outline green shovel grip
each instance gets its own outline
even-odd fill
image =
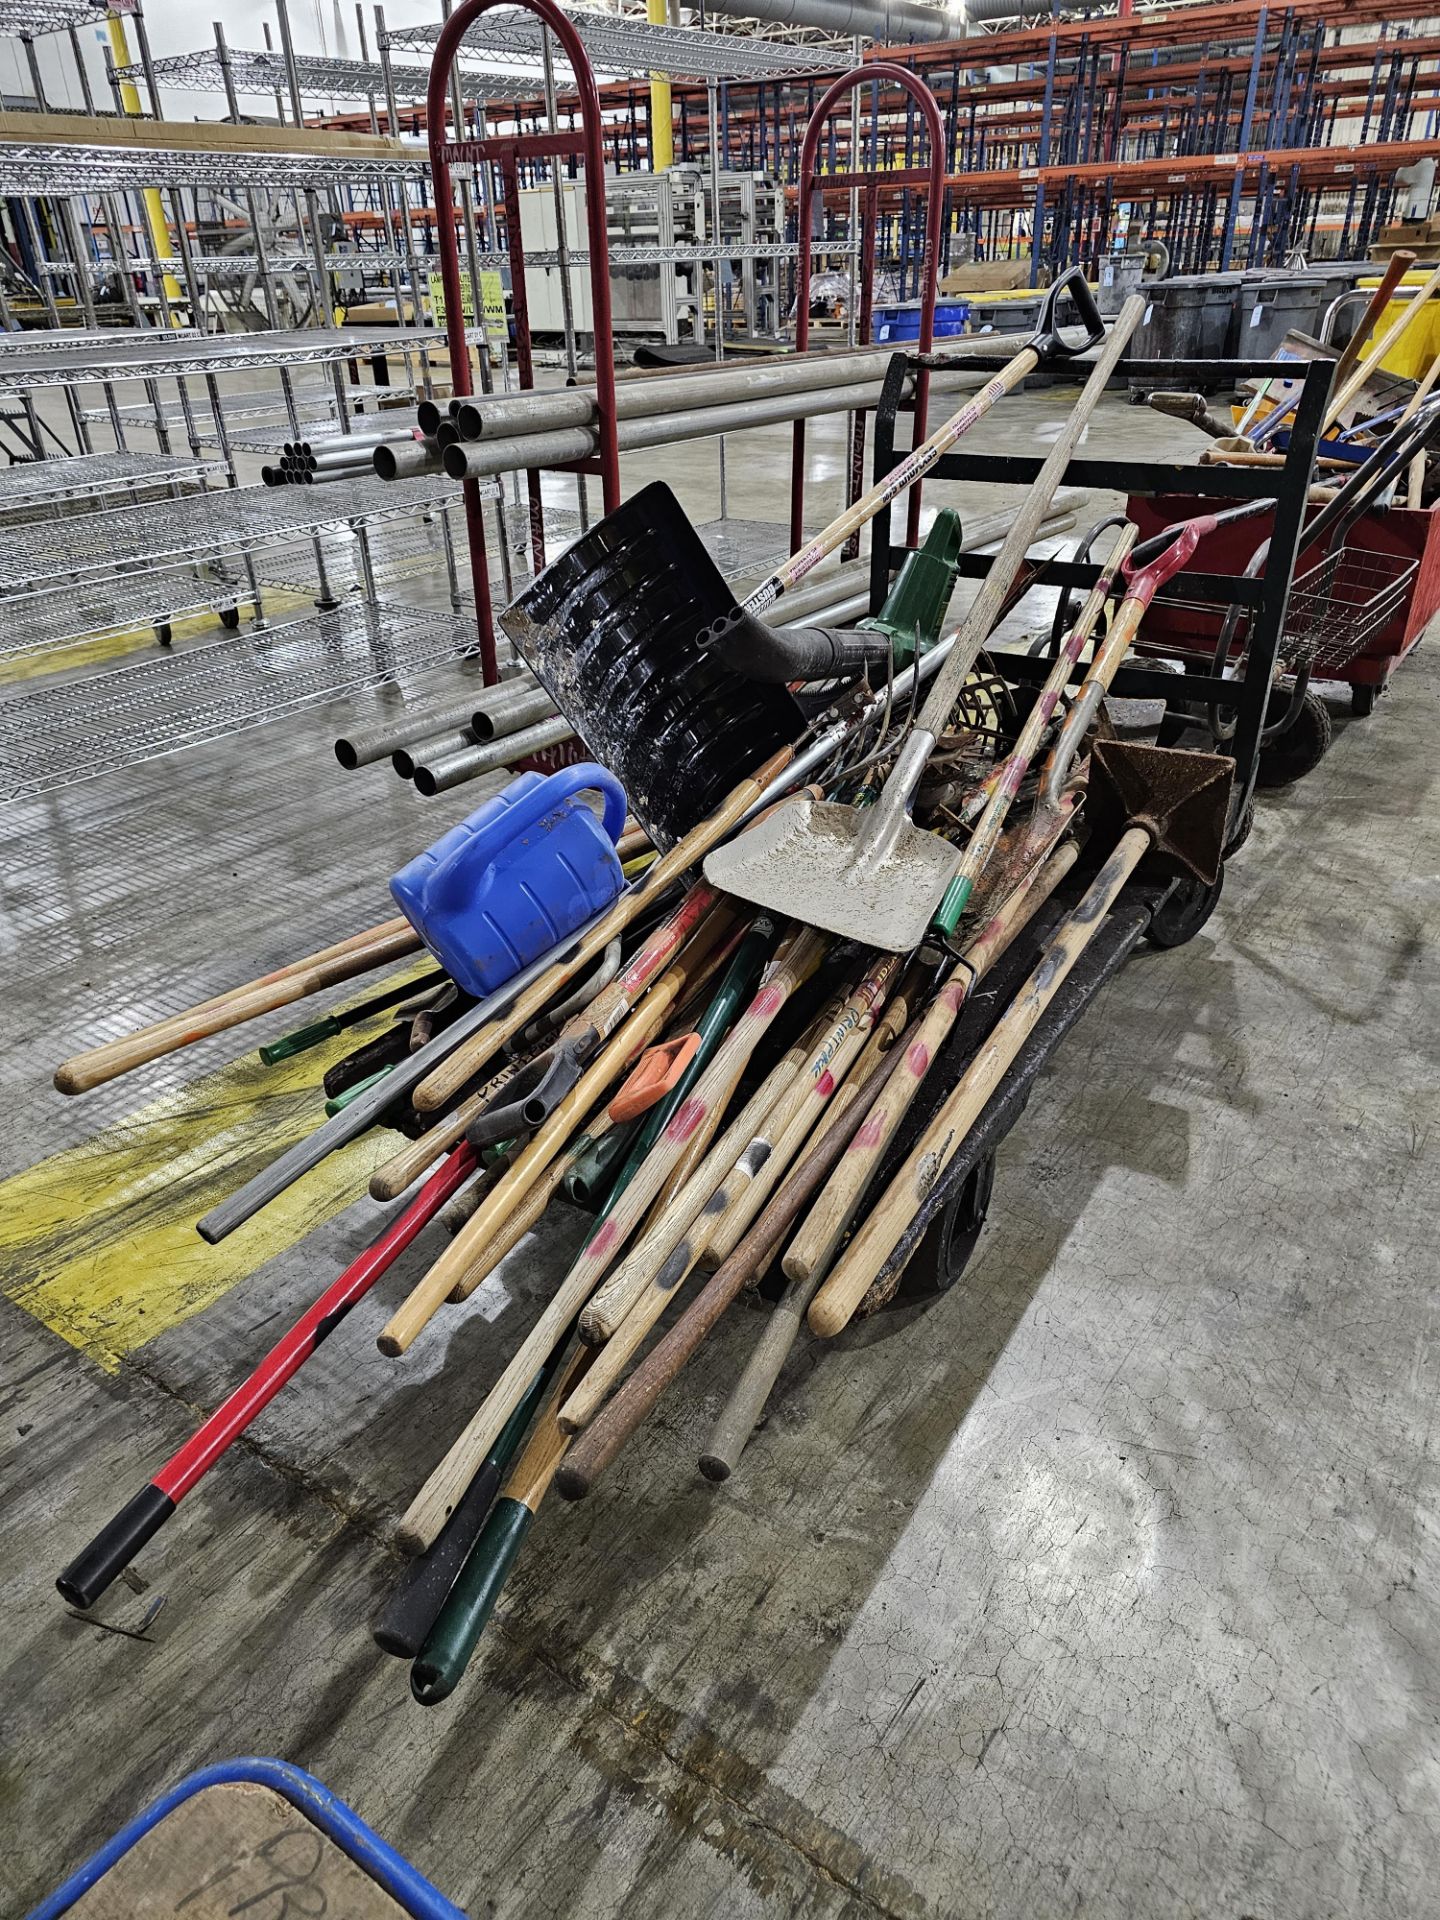
[[[376,1085],[394,1070],[393,1063],[383,1067],[373,1074],[357,1082],[332,1098],[326,1101],[324,1110],[326,1117],[332,1117],[342,1111],[362,1094]]]
[[[932,926],[947,937],[953,934],[968,905],[973,889],[973,882],[969,877],[957,876],[949,885],[935,914]]]
[[[259,1047],[259,1059],[267,1066],[275,1065],[318,1044],[342,1031],[341,1025],[334,1016],[326,1016],[313,1023],[291,1031],[274,1042]]]
[[[530,1508],[515,1499],[503,1498],[496,1503],[473,1550],[411,1670],[411,1694],[421,1705],[432,1706],[446,1700],[460,1681],[496,1603],[534,1516]]]

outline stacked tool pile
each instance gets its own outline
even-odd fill
[[[1021,702],[984,653],[997,622],[1028,580],[1027,552],[1144,305],[1127,304],[963,620],[939,639],[948,583],[927,627],[903,577],[883,614],[854,630],[766,627],[759,618],[868,518],[908,489],[1034,364],[1075,350],[1055,326],[1056,289],[1039,338],[819,537],[737,605],[666,488],[647,488],[597,526],[524,592],[504,622],[540,685],[603,762],[511,782],[392,881],[405,917],[61,1069],[57,1084],[73,1093],[223,1027],[426,947],[444,970],[392,985],[348,1018],[398,1007],[393,1027],[344,1062],[326,1121],[198,1223],[217,1242],[336,1149],[378,1122],[400,1136],[369,1184],[375,1199],[410,1198],[371,1247],[332,1283],[225,1403],[67,1568],[58,1584],[73,1605],[90,1606],[222,1453],[419,1234],[438,1221],[448,1238],[378,1338],[391,1364],[477,1292],[550,1205],[575,1204],[595,1216],[584,1244],[511,1359],[399,1519],[396,1539],[415,1559],[374,1629],[379,1645],[410,1660],[414,1698],[438,1703],[456,1686],[544,1494],[584,1497],[729,1307],[749,1292],[771,1301],[754,1353],[700,1456],[707,1477],[732,1473],[802,1325],[823,1341],[889,1302],[947,1200],[946,1180],[1008,1071],[1098,939],[1114,939],[1110,911],[1142,864],[1161,879],[1127,937],[1133,941],[1180,884],[1197,926],[1214,903],[1230,822],[1231,761],[1096,737],[1099,706],[1154,600],[1219,516],[1143,544],[1121,523],[1037,693]],[[983,1045],[956,1064],[948,1043],[1011,948],[1012,989]],[[684,1299],[680,1316],[650,1345],[667,1308]],[[1081,295],[1092,346],[1104,331]]]

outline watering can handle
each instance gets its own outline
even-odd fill
[[[1082,267],[1077,265],[1068,269],[1053,283],[1045,297],[1034,334],[1028,344],[1041,358],[1072,358],[1101,343],[1106,335],[1105,322],[1100,314]],[[1057,315],[1061,295],[1070,293],[1087,336],[1082,344],[1070,345],[1062,338]]]
[[[604,798],[603,828],[613,844],[621,836],[628,813],[628,802],[624,789],[614,775],[597,763],[577,763],[543,779],[464,844],[464,862],[468,866],[479,858],[494,858],[508,843],[556,809],[576,793],[594,787]]]

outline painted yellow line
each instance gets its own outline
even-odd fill
[[[195,1231],[195,1220],[323,1119],[322,1073],[382,1026],[377,1018],[275,1067],[262,1067],[254,1051],[0,1184],[0,1293],[111,1372],[127,1354],[206,1308],[243,1279],[364,1193],[371,1170],[396,1149],[392,1133],[372,1131],[334,1155],[217,1247],[206,1246]]]
[[[0,687],[16,684],[77,668],[97,665],[133,653],[148,650],[161,651],[153,628],[103,632],[55,648],[0,660]],[[178,641],[216,635],[223,631],[217,614],[204,612],[172,621],[172,639]],[[265,593],[266,614],[275,614],[314,603],[309,596],[290,590],[269,589]],[[247,598],[241,602],[248,612],[251,604]]]

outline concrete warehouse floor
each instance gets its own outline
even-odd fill
[[[360,1142],[216,1250],[193,1235],[194,1217],[318,1114],[316,1053],[267,1077],[247,1048],[298,1023],[292,1011],[67,1103],[48,1084],[59,1057],[381,917],[387,874],[463,811],[464,793],[424,805],[387,772],[341,776],[327,746],[346,710],[329,707],[11,807],[3,823],[9,1125],[0,1137],[4,1299],[0,1913],[17,1915],[159,1790],[201,1763],[258,1751],[309,1767],[471,1913],[513,1916],[1225,1916],[1429,1915],[1440,1832],[1435,1250],[1440,1231],[1434,1025],[1440,897],[1435,660],[1422,650],[1369,721],[1347,721],[1315,774],[1263,804],[1214,920],[1188,948],[1136,955],[1060,1054],[1002,1152],[990,1224],[957,1290],[795,1355],[738,1475],[719,1488],[697,1478],[694,1456],[759,1324],[735,1312],[587,1504],[547,1506],[462,1688],[427,1714],[367,1630],[396,1573],[386,1530],[517,1344],[580,1227],[562,1217],[398,1363],[380,1359],[372,1337],[427,1262],[413,1249],[198,1490],[91,1618],[66,1612],[53,1576],[377,1228],[381,1210],[353,1196],[384,1143]],[[781,519],[788,435],[731,442],[731,512]],[[664,472],[698,520],[714,515],[714,448],[691,446],[629,465],[627,485]],[[1174,451],[1190,430],[1114,402],[1092,446]],[[988,444],[1044,440],[1065,403],[1063,390],[1006,402]],[[836,435],[811,430],[824,499],[835,495]]]

